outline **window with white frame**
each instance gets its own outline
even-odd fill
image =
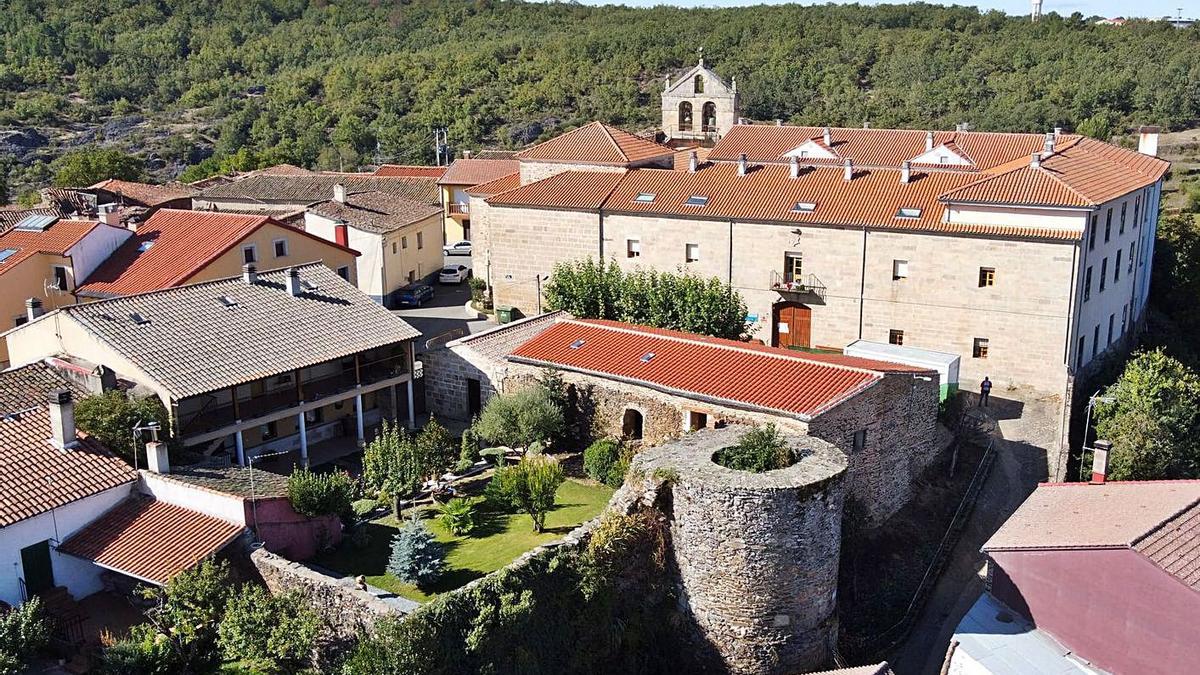
[[[627,258],[633,258],[640,257],[641,253],[640,239],[631,238],[626,240]]]
[[[252,264],[258,262],[257,250],[255,245],[251,244],[252,245],[243,246],[242,250],[243,254],[243,260],[244,264]]]
[[[689,263],[700,261],[700,244],[688,243],[685,247],[685,260]]]
[[[277,239],[273,241],[273,247],[275,258],[287,257],[289,253],[288,248],[288,243],[287,239]]]
[[[893,259],[893,280],[900,280],[908,277],[908,260]]]

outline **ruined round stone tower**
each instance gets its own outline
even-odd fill
[[[666,480],[658,499],[670,522],[670,542],[681,609],[685,617],[684,641],[692,643],[696,670],[769,675],[812,671],[830,662],[837,635],[835,614],[846,459],[832,444],[809,436],[786,436],[800,460],[786,468],[758,474],[726,468],[713,461],[713,454],[735,443],[748,428],[735,426],[693,433],[659,447],[644,450],[634,459],[634,467],[650,480]]]

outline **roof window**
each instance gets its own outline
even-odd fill
[[[144,325],[150,323],[150,320],[138,312],[133,312],[128,315],[130,320],[137,325]]]
[[[643,363],[649,363],[655,356],[655,352],[648,352],[642,356],[640,360]]]
[[[219,302],[226,307],[234,307],[238,305],[237,300],[227,295],[222,295],[217,298]]]
[[[702,207],[706,205],[709,199],[709,196],[699,195],[693,195],[685,201],[685,205],[698,207]]]
[[[154,246],[154,241],[146,241],[139,244],[138,249],[138,253],[144,253]]]
[[[6,249],[0,250],[0,263],[2,263],[10,257],[17,252],[17,249],[8,248]]]
[[[24,231],[42,232],[49,228],[52,224],[58,220],[58,216],[39,214],[33,214],[26,217],[17,222],[14,229]]]
[[[799,213],[811,213],[815,210],[816,204],[809,202],[796,202],[792,208],[792,212]]]
[[[314,292],[320,289],[318,286],[306,280],[301,280],[300,284],[303,289],[308,292]]]
[[[895,215],[896,218],[913,219],[921,218],[922,209],[909,207],[900,207]]]
[[[656,193],[650,193],[642,192],[635,197],[633,201],[640,203],[653,203],[656,198]]]
[[[570,344],[569,349],[579,349],[585,344],[585,340],[581,339],[578,339]]]

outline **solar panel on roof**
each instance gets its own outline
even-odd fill
[[[16,224],[15,229],[25,231],[33,231],[37,232],[44,231],[49,228],[52,224],[58,220],[58,216],[39,214],[35,214],[24,217]]]

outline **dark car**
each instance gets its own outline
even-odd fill
[[[418,307],[433,297],[434,291],[432,287],[427,285],[414,283],[403,287],[397,290],[394,295],[394,301],[397,306],[404,307]]]

